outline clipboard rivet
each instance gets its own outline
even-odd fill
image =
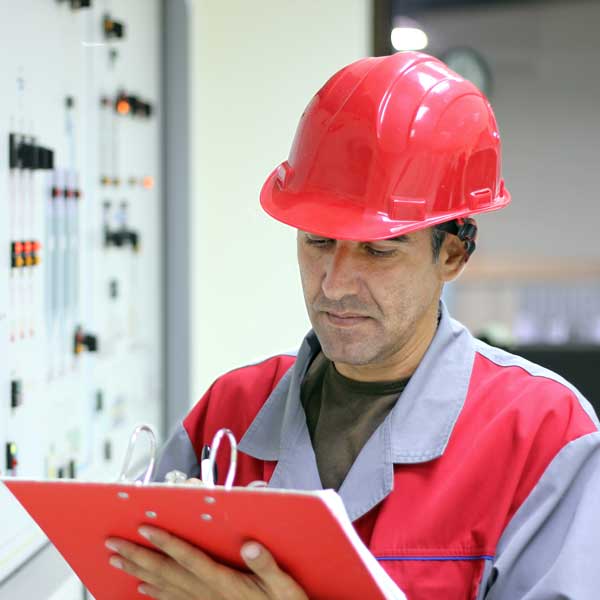
[[[147,517],[153,519],[157,518],[157,513],[153,511],[148,511],[145,513]]]
[[[213,497],[208,496],[204,498],[204,501],[208,504],[212,504],[216,503],[216,499]]]
[[[126,492],[118,492],[118,497],[122,499],[129,499],[129,494]]]
[[[205,521],[211,521],[212,519],[212,515],[204,513],[204,514],[201,515],[201,519]]]

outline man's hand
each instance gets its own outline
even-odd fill
[[[138,532],[161,551],[157,552],[127,541],[113,538],[106,541],[106,546],[119,554],[111,556],[109,563],[143,581],[138,590],[143,594],[162,600],[308,600],[307,596],[295,581],[280,569],[269,552],[257,542],[246,542],[241,549],[241,555],[252,574],[243,573],[216,562],[197,548],[165,531],[149,526],[142,526]]]

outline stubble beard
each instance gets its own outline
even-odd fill
[[[411,311],[409,306],[402,305],[397,307],[397,311],[401,316],[398,321],[390,321],[382,314],[361,326],[357,327],[357,331],[338,329],[325,322],[326,316],[318,310],[309,310],[309,317],[324,354],[328,359],[335,363],[341,363],[354,366],[379,365],[385,364],[390,358],[408,348],[417,331],[419,321],[426,311],[426,307],[422,306],[416,311]]]
[[[323,354],[334,363],[341,363],[354,366],[376,365],[382,363],[401,350],[410,336],[406,331],[400,338],[390,339],[390,334],[383,328],[377,325],[377,321],[364,325],[373,330],[363,334],[359,331],[336,331],[329,326],[318,323],[315,319],[310,319],[313,323],[313,328],[319,340]]]

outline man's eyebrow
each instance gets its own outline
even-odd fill
[[[409,242],[410,240],[409,236],[405,234],[392,238],[389,238],[381,240],[377,240],[380,241],[394,241],[404,243]]]
[[[408,243],[412,243],[412,238],[405,234],[399,236],[391,238],[387,238],[375,240],[363,241],[362,244],[372,244],[388,242]]]

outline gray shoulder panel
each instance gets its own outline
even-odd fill
[[[475,338],[475,351],[499,366],[512,366],[519,367],[534,377],[541,377],[552,380],[568,388],[577,398],[582,407],[599,430],[600,430],[600,423],[594,409],[590,403],[579,391],[575,386],[556,373],[548,369],[530,361],[520,356],[515,355],[485,343]]]
[[[484,596],[485,600],[597,600],[600,593],[600,511],[597,506],[600,495],[600,433],[596,432],[577,439],[566,445],[551,463],[538,483],[506,528],[499,542],[492,576],[495,580],[488,593]]]

